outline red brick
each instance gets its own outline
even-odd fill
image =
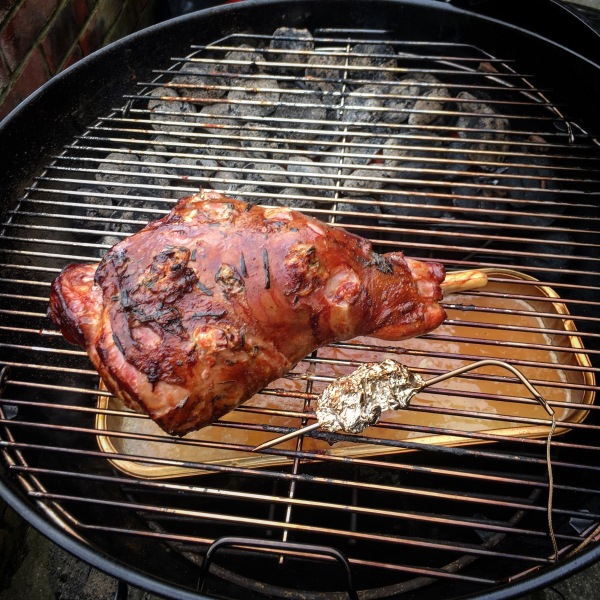
[[[0,48],[3,52],[10,70],[14,71],[35,44],[42,30],[55,9],[59,0],[25,0],[6,24],[0,34]]]
[[[71,1],[75,15],[77,26],[82,27],[91,13],[93,8],[96,4],[98,0],[71,0]]]
[[[21,100],[17,99],[16,95],[9,93],[4,99],[0,105],[0,121],[9,114],[11,110],[12,110],[19,104]]]
[[[160,0],[149,0],[143,8],[137,23],[136,29],[140,30],[156,23],[163,19],[165,17],[161,13]]]
[[[61,70],[66,68],[70,66],[80,60],[84,55],[82,50],[79,45],[76,45],[68,58],[65,62],[61,67]]]
[[[5,64],[1,56],[0,57],[0,95],[8,85],[10,80],[8,69]]]
[[[85,55],[89,54],[98,49],[104,44],[105,37],[117,18],[123,6],[122,2],[115,2],[112,0],[99,0],[97,7],[85,31],[79,41],[81,47]]]
[[[20,73],[13,86],[13,90],[22,93],[23,99],[42,85],[49,79],[48,70],[41,52],[39,48],[36,48],[28,60],[23,69]]]
[[[0,24],[2,23],[12,8],[16,3],[17,0],[0,0]]]
[[[14,83],[3,104],[0,108],[0,115],[4,116],[43,84],[49,79],[47,68],[44,59],[40,50],[36,48]]]
[[[105,43],[109,43],[121,38],[135,31],[138,23],[141,8],[140,4],[141,4],[140,0],[129,0],[129,2],[124,3],[123,8],[112,26],[105,39]]]
[[[60,9],[53,19],[50,28],[42,42],[43,50],[52,74],[56,73],[67,56],[74,42],[78,38],[80,27],[77,23],[77,16],[72,3],[68,3]]]

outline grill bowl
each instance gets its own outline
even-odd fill
[[[404,247],[409,255],[442,259],[449,267],[510,266],[552,285],[566,305],[592,364],[575,364],[587,376],[597,370],[598,249],[596,243],[598,182],[597,105],[600,83],[599,66],[556,43],[507,24],[434,2],[369,2],[327,2],[251,2],[179,18],[123,40],[80,62],[38,91],[0,125],[4,225],[2,235],[4,295],[2,361],[11,366],[3,393],[3,496],[24,517],[66,549],[115,576],[165,596],[192,597],[203,574],[198,564],[213,541],[241,532],[246,539],[231,541],[219,549],[202,593],[211,596],[278,597],[345,597],[344,561],[321,549],[333,547],[349,558],[357,588],[370,597],[402,593],[427,594],[444,589],[444,596],[511,597],[550,583],[599,558],[597,541],[578,548],[597,524],[598,492],[596,460],[598,416],[592,405],[583,422],[569,423],[568,432],[553,442],[555,472],[555,515],[561,559],[553,564],[545,523],[547,488],[543,440],[506,436],[485,447],[459,448],[403,445],[413,451],[396,457],[322,459],[304,448],[272,451],[293,465],[254,472],[231,464],[214,470],[210,477],[149,482],[114,471],[108,455],[96,444],[97,382],[84,356],[54,336],[43,316],[45,287],[62,263],[88,257],[100,247],[96,227],[106,216],[63,211],[60,206],[80,208],[82,195],[68,179],[87,181],[89,166],[83,161],[64,169],[82,148],[100,143],[96,138],[123,134],[129,119],[136,120],[134,138],[144,138],[149,112],[139,98],[152,93],[154,80],[169,81],[179,57],[206,57],[215,44],[239,44],[244,34],[263,42],[281,25],[308,28],[325,48],[338,47],[345,39],[392,40],[420,70],[433,66],[448,83],[475,76],[497,90],[509,87],[508,102],[531,100],[512,114],[512,122],[535,126],[531,146],[549,145],[554,172],[547,176],[548,164],[534,165],[537,176],[551,185],[552,198],[541,215],[554,214],[552,222],[530,220],[539,201],[518,174],[498,173],[498,184],[478,165],[479,181],[433,179],[437,164],[430,159],[395,178],[421,181],[419,190],[443,203],[451,196],[459,198],[452,222],[426,209],[377,221],[367,208],[389,201],[389,193],[373,203],[351,195],[331,208],[331,198],[313,189],[321,199],[306,210],[371,237],[384,248]],[[491,211],[484,203],[473,207],[475,188],[520,192],[510,210],[523,220],[492,225],[482,219]],[[146,214],[168,209],[168,199],[160,206],[127,205],[117,222],[140,227]],[[305,363],[306,370],[330,365],[332,357],[316,355]],[[593,394],[596,384],[588,378],[567,384]],[[349,349],[366,357],[378,351],[364,342]],[[435,134],[449,139],[452,126],[433,124]],[[519,111],[535,110],[543,122],[520,119]],[[531,155],[512,148],[510,167]],[[281,188],[275,180],[264,198],[276,198]],[[92,175],[108,154],[96,153]],[[480,237],[495,237],[497,246],[489,249]],[[420,145],[427,144],[428,125],[421,127]],[[103,199],[123,195],[114,189],[100,193]],[[145,183],[137,188],[149,193],[159,184]],[[372,187],[379,177],[377,163],[371,169]],[[231,180],[216,175],[212,182],[217,187]],[[523,237],[542,236],[523,249]],[[179,186],[181,193],[195,186],[184,179]],[[497,69],[483,77],[478,64]],[[452,168],[471,167],[464,157]],[[574,350],[562,336],[563,353]],[[555,263],[564,253],[572,260]],[[266,538],[267,549],[255,546]]]

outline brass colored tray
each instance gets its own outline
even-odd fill
[[[394,358],[422,374],[425,379],[486,357],[511,361],[536,387],[547,401],[565,403],[555,407],[558,425],[555,436],[568,430],[564,423],[580,423],[588,413],[580,406],[593,404],[595,379],[590,362],[567,308],[552,288],[536,284],[532,277],[510,270],[498,269],[487,272],[490,278],[511,279],[510,284],[490,281],[481,294],[454,294],[448,298],[448,320],[427,337],[394,343],[365,338],[319,350],[317,361],[298,364],[292,376],[273,382],[265,392],[257,395],[217,423],[181,438],[169,437],[148,418],[129,411],[115,397],[99,394],[96,422],[98,445],[116,468],[132,476],[147,479],[169,479],[211,472],[217,466],[256,468],[276,466],[291,462],[286,456],[254,453],[247,450],[279,434],[264,432],[264,425],[298,428],[302,426],[306,383],[300,375],[309,370],[313,383],[312,393],[320,393],[330,380],[350,373],[361,362],[374,362]],[[529,395],[528,391],[503,369],[487,367],[458,378],[454,378],[416,396],[411,403],[411,409],[385,413],[377,425],[366,430],[360,437],[408,441],[418,449],[418,444],[455,446],[491,442],[495,436],[506,436],[513,439],[546,437],[548,431],[548,415]],[[343,442],[330,445],[327,441],[306,437],[302,450],[347,457],[366,457],[401,452],[407,449],[373,443]],[[293,450],[297,440],[290,440],[277,448]],[[464,309],[472,306],[486,309],[479,311]],[[469,437],[475,431],[480,437]]]

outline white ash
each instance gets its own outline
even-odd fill
[[[347,201],[341,200],[336,203],[335,219],[338,223],[346,225],[359,225],[369,227],[373,227],[381,215],[381,208],[378,201],[371,197],[363,197],[356,197],[357,203],[352,203]],[[341,214],[343,213],[352,213],[350,214]]]
[[[205,182],[217,172],[219,165],[216,160],[202,158],[176,157],[169,160],[166,170],[168,174],[173,175],[183,180],[193,178],[195,183],[198,179]]]
[[[384,88],[384,96],[380,99],[385,110],[380,116],[380,121],[389,124],[398,124],[406,122],[409,118],[411,110],[418,99],[421,89],[413,78],[402,79],[398,84],[389,85]]]
[[[319,194],[326,197],[332,196],[335,191],[335,184],[334,180],[330,178],[320,166],[316,164],[290,164],[287,168],[289,181],[294,184],[304,186],[314,186],[315,190],[309,190],[308,193]]]
[[[349,72],[349,77],[355,80],[360,80],[383,81],[392,79],[397,76],[392,70],[397,68],[397,60],[394,48],[390,44],[368,43],[358,43],[351,49],[351,53],[358,56],[351,56],[349,60],[349,65],[353,68]]]
[[[383,106],[383,101],[382,96],[386,93],[386,89],[379,85],[373,84],[367,84],[356,89],[347,96],[343,110],[342,118],[344,122],[353,123],[371,123],[376,121],[384,115],[381,110]]]
[[[240,136],[240,141],[249,159],[257,158],[270,159],[277,161],[287,160],[290,156],[288,142],[278,137],[279,133],[265,125],[249,123],[242,128]]]
[[[195,122],[196,109],[194,104],[180,100],[176,92],[170,88],[159,87],[154,89],[150,94],[155,97],[148,100],[148,108],[153,128],[160,131],[183,132],[190,132],[193,128],[192,123]]]
[[[274,119],[284,119],[284,121],[274,122],[276,126],[285,129],[281,132],[286,137],[298,140],[313,140],[317,135],[316,131],[323,127],[322,121],[326,120],[327,113],[327,109],[317,94],[302,94],[282,93],[280,96],[280,104],[273,115]]]
[[[314,52],[314,40],[312,34],[306,29],[302,29],[287,27],[280,27],[273,34],[269,46],[270,51],[268,55],[271,61],[281,63],[287,63],[291,66],[284,65],[273,67],[274,72],[282,74],[290,74],[298,76],[302,74],[296,67],[305,64],[308,58],[307,54],[301,54],[301,52]]]
[[[352,170],[355,168],[367,165],[378,159],[387,140],[387,136],[362,136],[356,135],[351,137],[342,145],[335,146],[336,150],[336,155],[342,153],[341,156],[332,156],[323,161],[333,166],[328,168],[335,168],[336,162],[338,166],[344,169],[344,173],[349,173],[348,168]]]
[[[412,107],[412,111],[409,115],[408,120],[409,125],[418,126],[429,125],[440,117],[440,112],[444,110],[446,104],[450,98],[450,93],[447,87],[443,86],[436,78],[430,75],[421,79],[432,86],[428,88],[421,88],[421,94]]]
[[[113,199],[100,196],[97,194],[107,193],[107,188],[100,186],[91,188],[78,188],[77,190],[80,194],[74,195],[70,197],[71,202],[85,204],[86,208],[81,208],[73,206],[71,210],[71,214],[82,215],[81,227],[88,229],[98,229],[102,230],[106,228],[106,224],[105,220],[110,217],[113,211]]]
[[[362,196],[368,193],[381,189],[385,184],[385,173],[375,169],[359,168],[354,170],[350,173],[351,178],[347,178],[343,181],[342,188],[344,195],[351,196]]]
[[[384,214],[405,217],[439,218],[445,213],[445,200],[433,196],[434,192],[433,188],[421,187],[417,195],[414,190],[403,190],[395,189],[393,193],[382,195],[381,200],[382,200],[381,211]],[[394,203],[390,205],[386,203]]]
[[[280,205],[288,207],[296,210],[311,209],[316,207],[316,202],[309,198],[304,197],[304,191],[293,187],[289,187],[281,190],[277,199],[277,201]],[[307,192],[313,195],[318,195],[318,192]]]
[[[218,191],[228,190],[229,191],[237,189],[242,186],[246,185],[245,176],[241,171],[229,171],[223,168],[219,168],[208,180],[211,187]]]
[[[493,108],[488,104],[480,100],[468,92],[460,92],[457,97],[461,100],[456,104],[460,112],[479,113],[474,115],[463,115],[458,118],[456,124],[458,128],[457,135],[465,141],[453,145],[464,149],[467,158],[483,170],[493,170],[497,167],[483,164],[487,161],[502,162],[508,149],[508,145],[501,143],[507,140],[506,130],[510,127],[509,121],[505,118],[498,116]]]
[[[244,79],[235,82],[235,87],[240,89],[233,89],[227,94],[227,98],[231,103],[231,113],[239,116],[256,117],[261,117],[266,116],[274,112],[280,96],[276,82],[271,80],[258,78],[260,79]]]
[[[98,247],[95,252],[98,258],[103,258],[106,253],[115,245],[121,241],[122,241],[123,237],[112,235],[103,235],[98,241]]]
[[[203,99],[211,99],[222,98],[226,93],[223,79],[215,74],[210,74],[211,67],[201,63],[187,62],[182,65],[179,73],[173,77],[172,83],[177,85],[178,96]]]
[[[206,155],[212,159],[216,159],[219,165],[227,169],[241,169],[249,162],[245,150],[237,140],[237,138],[229,139],[214,137],[207,140],[205,147],[199,147],[197,152],[193,153]]]
[[[219,103],[204,106],[200,111],[198,119],[198,123],[202,128],[211,133],[222,138],[233,138],[238,137],[240,125],[237,119],[238,115],[232,110],[232,105],[228,103]]]
[[[175,151],[180,152],[190,152],[197,144],[189,138],[185,138],[184,134],[178,135],[174,135],[164,132],[153,137],[153,138],[149,146],[149,150],[167,153]]]
[[[453,169],[452,164],[443,162],[432,162],[428,164],[428,159],[435,158],[439,158],[440,154],[437,150],[441,145],[440,140],[433,134],[427,134],[427,139],[421,139],[422,135],[417,131],[409,131],[401,137],[390,137],[385,143],[382,149],[382,163],[390,177],[395,177],[397,172],[400,168],[405,167],[407,163],[413,163],[420,162],[422,167],[431,167],[437,169]],[[413,134],[420,137],[411,137]]]
[[[165,188],[169,186],[170,182],[170,178],[161,176],[167,175],[167,172],[163,165],[164,164],[160,156],[148,155],[142,155],[140,159],[140,172],[146,174],[155,175],[155,177],[145,178],[141,180],[148,185],[155,186],[158,188]]]
[[[266,200],[265,195],[267,190],[259,185],[243,183],[232,183],[230,184],[216,184],[215,189],[224,193],[230,197],[244,201],[251,205],[260,204],[266,204],[271,202]]]
[[[302,144],[301,147],[306,157],[317,160],[325,153],[330,151],[334,148],[335,142],[339,141],[342,137],[341,132],[324,129],[312,139],[308,140],[306,144]]]
[[[264,70],[265,59],[262,53],[258,50],[247,44],[241,44],[238,49],[229,51],[224,55],[223,60],[216,62],[214,69],[216,72],[221,73],[225,76],[229,74],[240,75],[256,74]]]
[[[123,184],[116,186],[106,185],[107,192],[120,194],[127,193],[127,186],[134,186],[140,183],[140,178],[137,174],[141,169],[138,156],[132,153],[118,152],[112,152],[105,159],[107,162],[100,163],[97,170],[94,175],[96,180],[105,184]]]
[[[290,182],[287,170],[279,164],[271,163],[251,163],[244,169],[246,181],[260,181],[264,182],[263,187],[272,183],[289,184]],[[282,189],[279,185],[276,189]]]
[[[315,54],[309,57],[305,71],[305,83],[308,89],[319,90],[323,92],[330,93],[337,92],[342,90],[344,73],[345,57],[328,54]]]

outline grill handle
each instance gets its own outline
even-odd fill
[[[596,65],[600,65],[600,13],[597,21],[598,25],[596,29],[583,18],[583,12],[566,4],[560,0],[527,0],[525,10],[523,0],[440,0],[457,8],[467,10],[483,16],[491,17],[542,36],[560,44],[572,50],[593,61]]]
[[[202,563],[198,591],[202,592],[215,553],[222,548],[231,548],[235,547],[250,550],[258,548],[303,555],[318,555],[332,558],[341,564],[345,573],[349,600],[358,600],[358,594],[354,587],[350,563],[343,553],[332,547],[279,541],[240,537],[222,537],[214,541],[208,549]]]

